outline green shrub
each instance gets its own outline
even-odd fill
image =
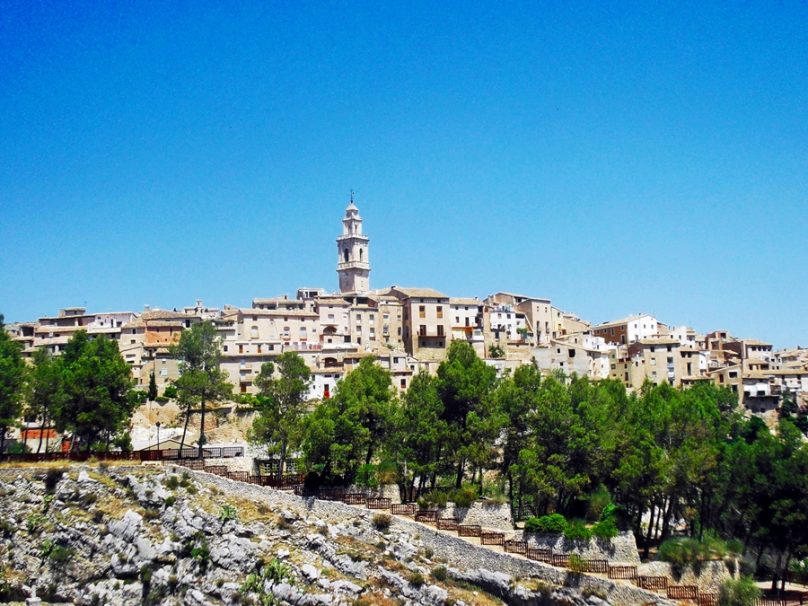
[[[160,404],[164,404],[168,402],[169,400],[170,399],[165,396],[161,396],[163,395],[156,397],[155,401]]]
[[[219,515],[219,519],[223,521],[234,520],[238,520],[238,513],[237,508],[230,504],[225,504],[220,508]]]
[[[382,485],[393,484],[396,482],[398,475],[398,466],[396,462],[387,460],[388,461],[382,461],[378,466],[376,472],[378,484]]]
[[[602,539],[608,539],[616,537],[619,532],[615,521],[612,517],[607,519],[598,521],[591,529],[592,536]]]
[[[173,495],[168,495],[170,496],[166,497],[164,503],[166,508],[171,507],[175,504],[177,498]]]
[[[355,481],[357,485],[369,488],[374,488],[378,487],[378,483],[376,471],[377,469],[375,465],[371,464],[363,464],[358,469]]]
[[[463,508],[470,507],[473,502],[477,499],[478,494],[476,486],[465,484],[460,488],[451,492],[451,501],[454,502],[457,507],[461,507]]]
[[[447,493],[438,490],[434,490],[420,496],[417,501],[419,506],[422,508],[426,508],[430,506],[436,506],[441,508],[445,507],[448,501],[448,497]]]
[[[738,539],[732,539],[726,542],[726,548],[728,555],[734,557],[738,557],[743,554],[744,546],[742,541]]]
[[[194,540],[190,547],[190,556],[199,563],[200,567],[203,571],[206,570],[210,560],[210,552],[207,540],[203,533],[200,532],[195,535]]]
[[[586,564],[584,560],[580,555],[576,554],[570,554],[568,568],[573,572],[582,573],[586,571]]]
[[[273,558],[270,562],[263,567],[262,572],[263,579],[271,580],[277,583],[285,581],[290,581],[292,578],[292,572],[289,566],[277,558]]]
[[[612,503],[612,498],[607,488],[602,483],[589,497],[587,512],[588,519],[593,520],[599,520],[606,507]]]
[[[698,539],[683,537],[669,538],[661,544],[658,551],[658,559],[679,567],[691,566],[695,564],[699,561],[701,548]]]
[[[592,536],[592,531],[588,528],[583,520],[577,520],[577,519],[569,522],[563,532],[565,538],[569,540],[588,541]]]
[[[386,513],[375,513],[372,518],[372,522],[374,526],[378,531],[383,532],[387,532],[390,526],[391,522],[391,516]]]
[[[563,515],[555,513],[539,517],[532,517],[525,521],[525,530],[529,532],[535,532],[551,534],[563,534],[567,526],[567,522]]]
[[[178,393],[177,389],[174,385],[170,384],[165,387],[163,394],[164,398],[173,399],[177,398]]]
[[[42,514],[33,513],[26,517],[26,528],[30,534],[35,534],[40,530],[42,525],[45,522],[45,518]]]
[[[440,581],[445,581],[448,575],[447,567],[441,565],[434,567],[431,571],[431,575],[435,580]]]
[[[412,571],[407,575],[407,579],[410,585],[416,588],[418,588],[424,585],[425,581],[424,577],[421,573],[416,571]]]
[[[722,583],[719,592],[719,606],[755,606],[758,600],[761,596],[762,592],[751,577],[745,576],[738,579],[728,579]]]
[[[139,576],[140,580],[143,584],[148,584],[151,582],[153,571],[149,564],[144,564],[141,568]]]
[[[72,558],[73,554],[72,549],[63,546],[56,543],[52,539],[47,539],[42,542],[40,548],[41,554],[43,558],[46,558],[58,565],[64,564]]]
[[[177,476],[172,474],[165,479],[163,483],[166,488],[170,490],[176,490],[180,485],[180,480]]]

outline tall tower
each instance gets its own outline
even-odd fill
[[[357,208],[354,203],[352,192],[351,199],[345,211],[345,216],[342,220],[343,226],[342,234],[337,237],[338,261],[337,270],[339,277],[340,292],[367,292],[369,288],[369,275],[370,271],[369,258],[369,238],[362,234],[362,219]]]

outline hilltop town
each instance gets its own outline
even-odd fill
[[[161,394],[179,375],[178,361],[169,348],[178,342],[181,332],[199,321],[213,321],[221,340],[221,364],[237,394],[256,394],[255,379],[263,364],[290,350],[300,354],[312,372],[309,399],[329,398],[337,383],[365,357],[373,358],[390,373],[395,387],[403,393],[420,371],[434,373],[453,339],[469,342],[480,357],[502,374],[524,364],[534,364],[541,372],[620,380],[628,390],[637,390],[647,381],[681,387],[708,381],[737,393],[738,403],[751,413],[767,415],[777,410],[786,396],[799,405],[808,405],[808,349],[774,350],[769,342],[735,337],[724,329],[702,334],[687,326],[671,326],[649,314],[641,313],[595,325],[552,304],[552,299],[501,291],[483,298],[449,296],[433,288],[393,286],[371,290],[370,238],[363,232],[363,220],[352,198],[342,220],[342,233],[336,238],[339,292],[329,292],[323,288],[299,288],[294,298],[286,296],[253,299],[250,309],[227,305],[220,309],[207,307],[199,300],[191,307],[134,311],[89,312],[83,307],[64,308],[54,316],[5,325],[6,330],[23,345],[26,357],[42,346],[57,356],[77,330],[115,340],[139,388],[146,389],[153,374]]]

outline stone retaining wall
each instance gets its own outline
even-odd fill
[[[639,588],[628,582],[611,580],[601,577],[575,573],[521,557],[478,546],[458,537],[409,520],[394,517],[392,523],[419,537],[425,547],[432,549],[435,555],[446,560],[450,566],[462,569],[478,568],[524,578],[530,577],[556,584],[574,587],[580,590],[588,589],[604,594],[612,604],[630,606],[653,604],[675,606],[675,603],[656,594]],[[340,502],[298,497],[292,494],[266,487],[241,483],[207,473],[176,467],[176,473],[186,471],[201,482],[214,485],[226,493],[235,496],[260,501],[276,509],[304,509],[310,514],[327,521],[338,523],[353,518],[360,517],[370,521],[376,511],[350,506]]]
[[[703,561],[696,572],[689,566],[677,571],[669,562],[655,561],[639,565],[637,574],[647,576],[666,576],[670,584],[679,585],[693,585],[698,586],[701,592],[710,593],[718,592],[722,583],[728,578],[739,578],[739,562],[735,561],[735,566],[728,566],[723,560]]]
[[[256,473],[255,464],[254,465],[255,460],[253,457],[245,456],[240,457],[214,458],[207,458],[203,459],[206,466],[222,465],[227,467],[229,471],[246,471],[253,475]]]
[[[547,548],[551,549],[556,553],[573,553],[587,559],[606,559],[613,563],[628,564],[635,565],[641,563],[634,535],[630,532],[623,532],[611,539],[605,539],[593,538],[588,541],[575,541],[566,539],[560,534],[543,534],[518,530],[513,539],[526,541],[530,547]]]
[[[352,485],[349,487],[348,492],[354,492],[363,494],[366,496],[373,497],[390,498],[392,504],[401,504],[400,491],[397,484],[386,484],[374,489],[360,486]]]
[[[454,503],[448,502],[446,507],[439,510],[439,517],[455,517],[461,524],[478,525],[484,528],[503,531],[508,535],[514,532],[513,524],[510,507],[507,503],[499,503],[491,501],[476,501],[469,507],[457,507]]]

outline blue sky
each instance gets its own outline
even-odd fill
[[[60,3],[4,1],[0,29],[0,309],[8,321],[31,320],[65,306],[86,304],[92,311],[184,306],[201,297],[210,305],[248,305],[252,297],[292,293],[300,285],[337,288],[335,239],[352,188],[371,238],[372,286],[429,285],[454,296],[481,296],[504,289],[551,298],[558,305],[596,323],[645,310],[666,322],[772,340],[776,346],[808,345],[808,8],[805,2],[587,2],[294,2]]]

